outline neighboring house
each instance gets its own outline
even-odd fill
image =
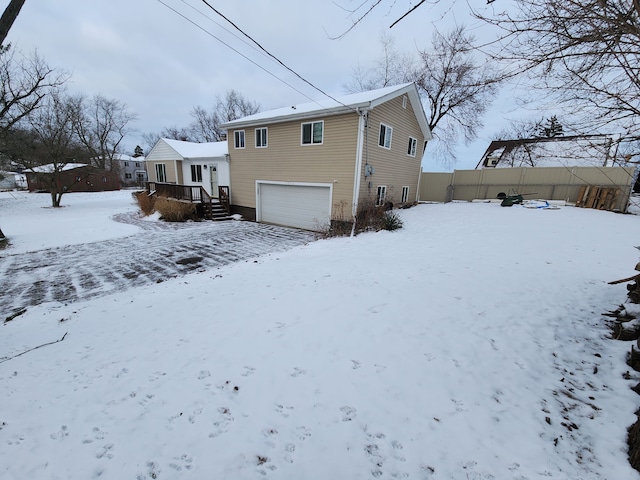
[[[149,182],[168,183],[191,186],[202,186],[212,198],[218,198],[218,186],[224,186],[229,187],[230,181],[228,146],[226,142],[195,143],[162,138],[153,147],[145,159],[148,171]]]
[[[559,136],[548,138],[536,138],[505,140],[492,141],[475,168],[543,167],[596,166],[600,167],[613,166],[615,156],[612,148],[614,141],[611,135],[581,135],[579,136]]]
[[[120,180],[122,186],[143,186],[147,181],[147,174],[144,155],[135,157],[122,154],[116,154],[114,157],[115,166],[114,170],[118,172]]]
[[[49,187],[51,176],[56,175],[57,179],[58,188],[64,191],[76,192],[105,191],[120,190],[120,184],[118,176],[113,172],[99,169],[87,164],[70,163],[63,166],[59,172],[55,172],[54,166],[50,164],[36,167],[23,171],[27,178],[27,182],[29,191],[49,191]]]
[[[12,172],[0,171],[0,190],[12,190],[18,188],[26,188],[26,180],[23,174]]]
[[[249,219],[313,230],[324,229],[332,220],[352,222],[360,207],[368,205],[410,204],[417,201],[422,158],[426,142],[432,138],[416,86],[410,83],[397,86],[263,112],[226,123],[222,126],[227,129],[230,158],[231,188],[231,210]]]

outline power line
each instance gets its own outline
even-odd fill
[[[292,85],[287,82],[242,53],[212,33],[166,3],[162,0],[156,0],[160,3],[202,31],[227,47],[265,72],[305,97],[312,101],[312,99]]]
[[[243,35],[256,45],[257,47],[282,66],[304,82],[319,92],[337,103],[352,110],[357,113],[357,111],[351,107],[341,102],[315,85],[288,66],[278,58],[267,50],[258,42],[245,32],[232,21],[218,10],[206,1],[208,0],[201,0],[204,4],[230,24]]]

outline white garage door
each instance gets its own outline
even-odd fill
[[[257,202],[259,211],[258,221],[300,228],[310,230],[320,230],[329,225],[331,213],[331,190],[329,186],[306,185],[302,184],[290,185],[263,183],[258,183]]]

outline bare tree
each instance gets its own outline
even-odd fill
[[[475,16],[500,30],[502,39],[493,55],[495,59],[502,61],[510,68],[512,74],[528,73],[530,80],[528,86],[536,90],[537,97],[542,92],[550,102],[561,106],[565,111],[582,113],[587,126],[614,124],[636,133],[640,122],[640,3],[636,0],[602,0],[586,3],[579,0],[514,0],[504,12],[495,4],[482,10],[475,9]]]
[[[4,45],[4,42],[8,34],[20,11],[26,0],[11,0],[0,18],[0,45]]]
[[[345,87],[352,92],[384,87],[386,85],[412,81],[417,85],[426,111],[430,129],[436,139],[434,157],[445,166],[452,166],[455,162],[455,146],[462,139],[466,144],[475,139],[479,130],[483,125],[482,118],[496,94],[501,77],[499,73],[488,64],[477,62],[473,44],[474,38],[466,32],[465,27],[459,26],[446,34],[434,33],[430,46],[417,51],[416,59],[398,53],[387,35],[382,37],[382,57],[371,70],[364,72],[356,70],[353,81]]]
[[[246,116],[257,113],[261,106],[256,102],[251,101],[247,99],[240,93],[232,89],[227,91],[224,98],[217,95],[215,104],[211,112],[200,106],[194,107],[190,113],[194,120],[189,126],[189,130],[194,141],[199,142],[213,142],[220,141],[224,138],[226,131],[220,127],[221,124]]]
[[[68,79],[67,75],[59,72],[48,66],[44,60],[35,51],[31,56],[25,57],[9,47],[0,46],[0,142],[6,145],[8,133],[27,116],[39,108],[41,103],[49,91],[62,85]],[[0,228],[0,240],[4,239],[5,235]]]
[[[80,142],[87,149],[88,157],[93,165],[104,170],[116,170],[118,163],[113,161],[117,154],[121,153],[121,144],[124,138],[131,132],[130,123],[137,118],[135,114],[131,113],[127,108],[126,104],[114,99],[109,99],[101,95],[96,95],[88,100],[81,96],[69,100],[75,110],[74,123],[74,129]]]
[[[386,33],[382,33],[379,38],[379,43],[381,47],[381,57],[377,60],[372,68],[364,69],[360,66],[356,67],[353,72],[351,80],[343,86],[348,93],[353,93],[375,89],[407,82],[415,80],[414,69],[415,71],[415,58],[410,54],[399,52],[395,46],[395,41],[393,37]]]
[[[75,99],[68,97],[62,92],[50,92],[37,110],[32,111],[25,119],[23,123],[24,128],[14,131],[15,143],[25,165],[35,172],[39,182],[45,185],[50,192],[53,207],[60,207],[60,201],[63,195],[72,185],[63,186],[60,181],[61,174],[70,163],[74,163],[76,158],[85,151],[77,139],[74,126],[76,113],[76,104]]]

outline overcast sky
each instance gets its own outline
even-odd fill
[[[261,52],[200,0],[65,0],[45,1],[27,0],[7,39],[19,50],[27,53],[36,48],[50,65],[68,71],[72,75],[68,85],[72,92],[90,96],[98,93],[124,102],[139,117],[134,126],[141,134],[127,138],[126,153],[131,153],[136,144],[143,145],[142,133],[159,131],[166,126],[186,126],[191,120],[189,112],[196,104],[211,109],[216,97],[234,88],[248,99],[259,102],[263,110],[321,99],[321,94]],[[306,0],[220,0],[209,2],[270,52],[310,82],[331,95],[343,95],[356,66],[369,67],[380,57],[378,40],[382,32],[391,32],[400,51],[411,51],[429,44],[434,27],[444,32],[455,23],[468,25],[482,32],[469,16],[467,3],[462,1],[446,2],[449,11],[425,3],[390,30],[390,25],[416,4],[416,0],[386,0],[341,40],[331,40],[349,28],[351,20],[346,9],[358,7],[363,0],[310,1]],[[460,148],[458,168],[473,168],[486,147],[488,136],[500,129],[503,117],[514,114],[503,97],[490,112],[480,139],[468,148]],[[427,160],[424,168],[436,167]],[[9,2],[0,2],[3,9]]]

